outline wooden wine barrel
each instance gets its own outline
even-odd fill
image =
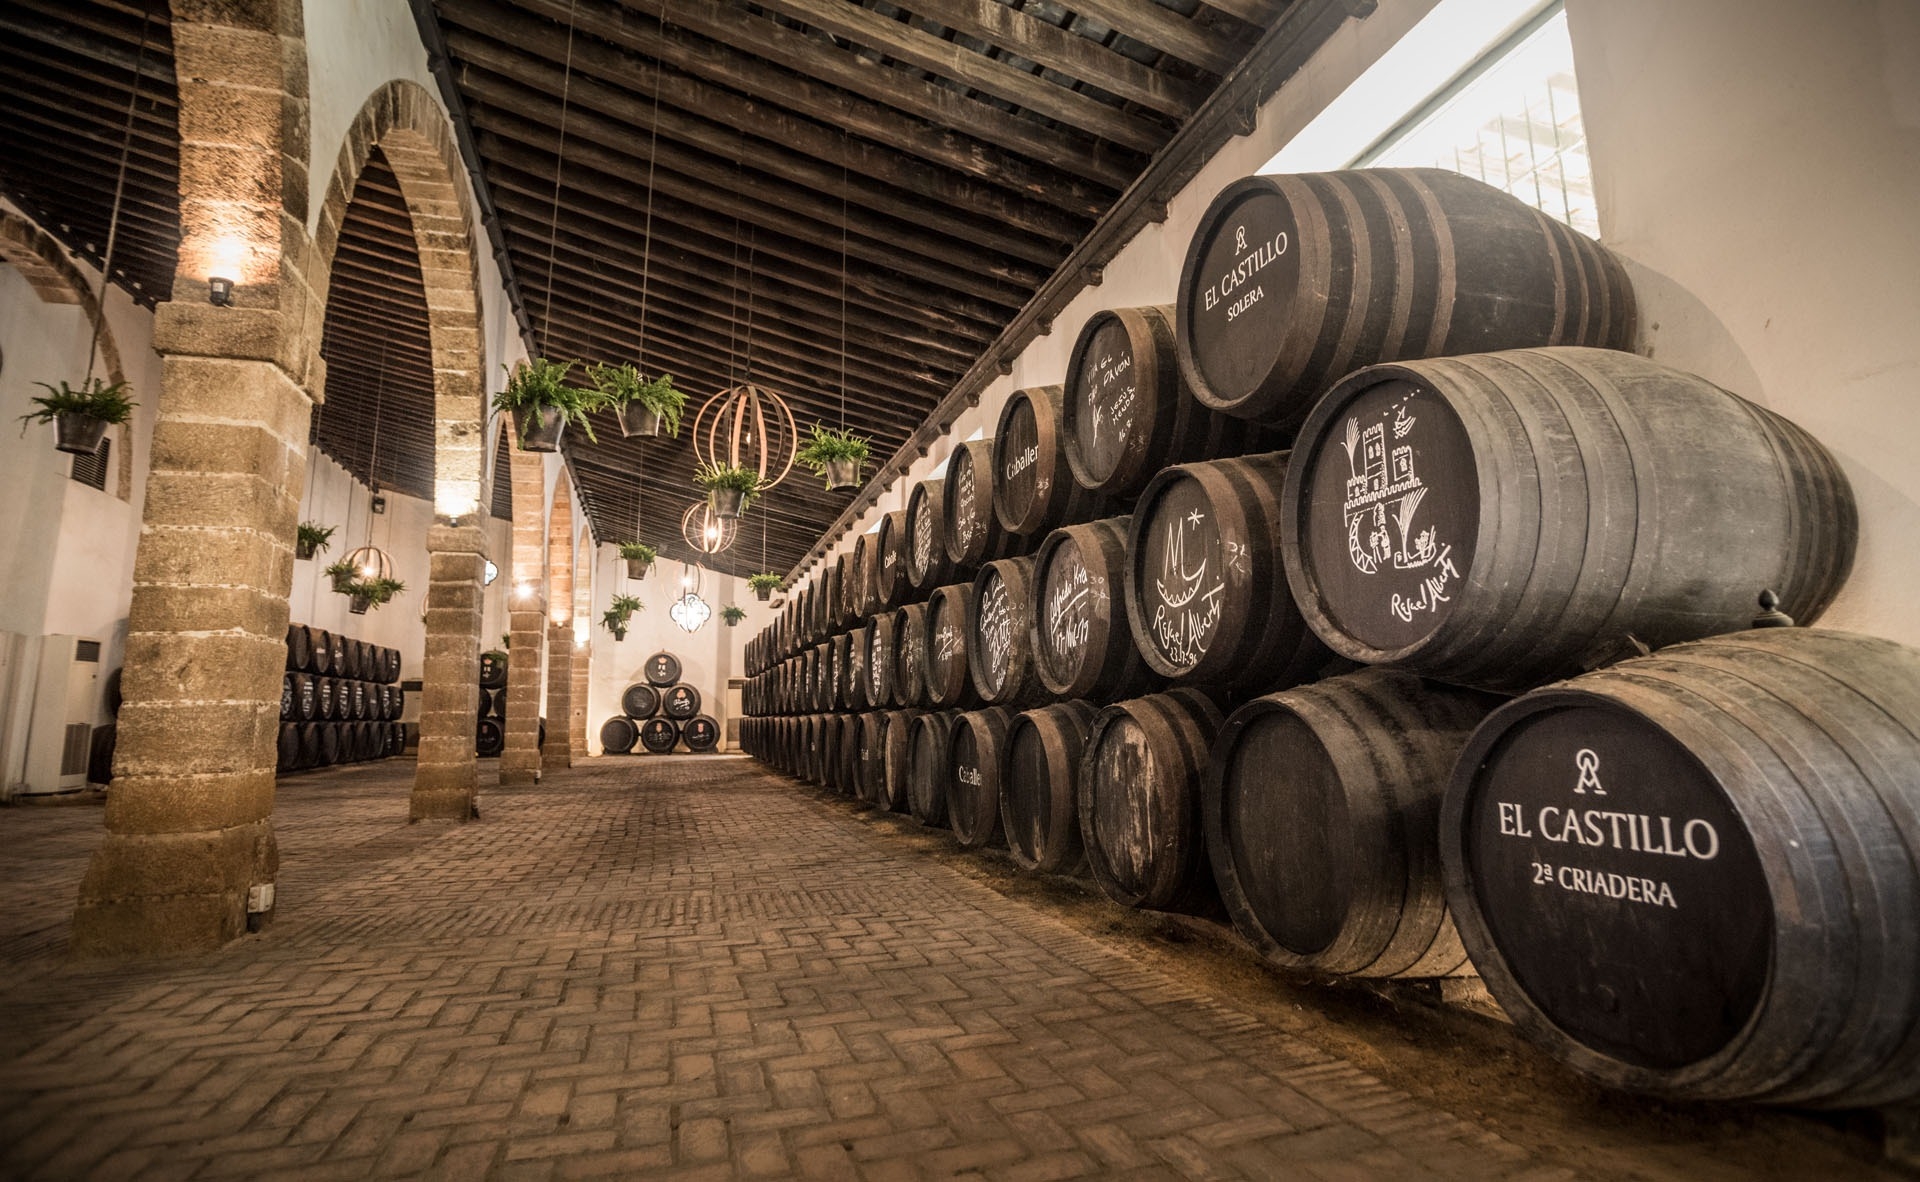
[[[949,457],[942,498],[945,549],[955,575],[968,576],[985,562],[1021,552],[1020,539],[1008,534],[999,522],[994,506],[993,439],[982,439],[960,443]]]
[[[661,694],[661,713],[669,719],[681,722],[700,715],[702,699],[699,689],[682,682],[667,689]]]
[[[1097,884],[1109,898],[1128,907],[1158,910],[1194,910],[1207,904],[1214,891],[1204,838],[1202,787],[1210,747],[1224,720],[1214,702],[1197,690],[1177,689],[1108,706],[1098,714],[1090,731],[1077,790],[1079,819],[1089,867]]]
[[[1115,497],[1135,496],[1158,471],[1171,465],[1267,450],[1264,433],[1245,420],[1216,412],[1197,401],[1181,382],[1174,340],[1175,312],[1169,305],[1095,311],[1078,336],[1068,365],[1060,428],[1072,477],[1082,487]]]
[[[1282,575],[1280,553],[1280,491],[1289,464],[1286,452],[1176,466],[1157,475],[1140,498],[1130,523],[1125,601],[1130,631],[1137,649],[1154,673],[1187,683],[1250,688],[1282,688],[1313,677],[1332,657],[1308,629]]]
[[[349,675],[346,671],[348,638],[339,632],[330,633],[330,666],[335,677],[344,677]]]
[[[1529,694],[1494,712],[1471,738],[1456,768],[1441,815],[1447,894],[1468,951],[1492,992],[1522,1031],[1574,1067],[1612,1085],[1669,1096],[1849,1107],[1909,1103],[1920,1097],[1920,742],[1920,652],[1875,637],[1793,628],[1755,630],[1676,646]]]
[[[651,684],[662,689],[673,685],[681,680],[682,668],[679,658],[671,653],[662,651],[647,657],[644,666],[644,678]]]
[[[479,670],[479,684],[486,688],[503,688],[507,683],[508,654],[497,650],[481,652]]]
[[[874,612],[891,611],[905,601],[911,592],[907,571],[908,536],[905,523],[905,510],[896,510],[883,515],[873,535],[871,546],[874,587]]]
[[[1013,860],[1024,869],[1070,875],[1083,867],[1085,859],[1076,794],[1087,739],[1099,710],[1085,701],[1067,701],[1014,716],[1009,725],[999,806],[1002,827]]]
[[[872,673],[868,663],[871,640],[871,621],[864,621],[847,634],[848,649],[847,686],[850,709],[864,710],[874,707]]]
[[[861,714],[842,714],[839,735],[839,745],[835,753],[836,769],[835,785],[841,794],[858,799],[861,785],[861,750],[864,734]]]
[[[322,723],[310,722],[301,724],[299,728],[299,753],[296,763],[296,770],[305,770],[320,766],[323,749],[322,733],[325,728]]]
[[[703,714],[699,714],[685,721],[681,731],[681,739],[692,752],[706,752],[714,750],[718,745],[720,734],[719,723],[713,718]]]
[[[331,722],[339,719],[340,688],[344,683],[330,676],[316,678],[316,692],[317,700],[316,717],[323,721]]]
[[[921,715],[913,721],[909,741],[908,808],[914,819],[927,826],[944,828],[947,824],[950,769],[948,746],[958,712],[940,711]]]
[[[307,671],[312,658],[312,643],[308,626],[299,624],[289,624],[286,633],[286,669],[290,671]]]
[[[599,736],[603,751],[608,754],[625,754],[630,753],[639,736],[639,729],[633,717],[625,714],[607,718],[600,729]]]
[[[901,710],[887,713],[884,733],[883,772],[882,791],[875,804],[885,812],[907,812],[912,769],[911,746],[913,723],[925,712],[918,710]]]
[[[859,715],[855,797],[865,804],[878,807],[883,806],[885,787],[886,730],[888,715],[880,711],[872,711]]]
[[[293,673],[283,673],[282,692],[278,716],[281,721],[292,721],[298,718],[297,705],[298,699]]]
[[[853,693],[853,672],[851,660],[851,636],[846,633],[839,633],[828,639],[828,658],[831,668],[829,674],[829,707],[835,709],[857,709]]]
[[[1343,380],[1307,421],[1288,476],[1283,509],[1287,577],[1308,623],[1339,652],[1360,662],[1393,664],[1446,681],[1498,690],[1519,690],[1645,649],[1745,627],[1761,588],[1778,592],[1782,610],[1803,624],[1816,619],[1841,587],[1852,563],[1858,520],[1849,484],[1830,454],[1798,426],[1697,378],[1636,356],[1594,349],[1530,350],[1375,367]]]
[[[992,445],[993,505],[999,524],[1011,534],[1037,539],[1059,526],[1095,519],[1108,511],[1105,497],[1081,486],[1073,477],[1067,459],[1063,420],[1063,388],[1057,385],[1016,390],[1004,403]]]
[[[669,716],[655,716],[641,722],[639,729],[640,744],[646,751],[656,754],[663,754],[671,752],[680,739],[680,724]]]
[[[476,754],[484,758],[498,757],[504,747],[504,734],[500,722],[490,718],[482,718],[478,720],[476,731]],[[334,758],[326,761],[333,762],[338,761],[341,753],[336,736],[334,752]],[[339,728],[328,728],[335,731]]]
[[[869,704],[875,708],[882,708],[893,703],[894,651],[894,618],[891,612],[884,612],[871,621],[865,633],[867,644],[865,658]]]
[[[658,689],[649,682],[641,682],[630,685],[623,693],[621,700],[623,712],[628,718],[641,719],[650,717],[657,713],[660,705],[660,694]]]
[[[919,482],[909,495],[906,508],[905,527],[908,583],[914,594],[923,597],[951,579],[952,565],[945,548],[943,507],[944,484],[942,480],[929,479]]]
[[[829,598],[834,626],[842,630],[852,627],[858,620],[857,605],[854,601],[851,583],[854,572],[854,561],[851,553],[842,553],[836,557],[831,569]]]
[[[301,726],[296,722],[283,722],[279,727],[276,746],[276,771],[282,773],[289,772],[297,768],[300,750],[299,734]]]
[[[1228,719],[1215,747],[1205,798],[1206,835],[1215,881],[1237,929],[1275,964],[1331,974],[1370,977],[1441,977],[1471,970],[1446,908],[1439,861],[1438,814],[1449,774],[1472,729],[1500,702],[1493,696],[1431,683],[1397,670],[1365,670],[1249,701]]]
[[[978,701],[968,666],[968,636],[972,627],[973,587],[969,584],[953,584],[936,589],[927,605],[927,655],[926,676],[929,706],[942,710],[970,706]]]
[[[1027,558],[995,560],[982,567],[974,582],[972,624],[967,633],[967,662],[977,694],[988,705],[1018,707],[1040,704],[1049,698],[1037,672],[1033,643],[1032,592],[1033,559]]]
[[[300,722],[312,721],[318,717],[319,704],[318,697],[318,684],[321,679],[313,675],[304,673],[297,673],[293,675],[295,695],[295,716]]]
[[[1119,517],[1061,528],[1047,537],[1033,560],[1031,595],[1032,635],[1030,642],[1036,674],[1045,690],[1063,698],[1115,699],[1140,694],[1155,680],[1139,653],[1125,615],[1126,547],[1131,518]]]
[[[1588,345],[1623,350],[1633,346],[1636,303],[1624,270],[1609,251],[1521,201],[1477,180],[1434,169],[1379,169],[1247,177],[1224,188],[1204,214],[1187,252],[1178,290],[1177,339],[1182,376],[1199,400],[1212,408],[1286,428],[1299,424],[1318,397],[1342,375],[1373,363],[1552,345]]]
[[[1006,755],[1010,712],[998,707],[989,707],[961,714],[956,720],[949,737],[948,817],[950,826],[963,848],[972,850],[1004,843],[1000,823],[1000,798]]]
[[[894,613],[892,625],[892,672],[890,683],[892,704],[903,708],[922,706],[927,702],[926,674],[927,652],[927,610],[924,604],[907,604]]]
[[[878,554],[878,545],[874,532],[868,532],[860,535],[855,541],[851,554],[850,572],[853,585],[847,590],[856,618],[869,617],[877,610],[876,561]]]

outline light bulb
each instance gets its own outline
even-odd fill
[[[361,572],[364,577],[371,578],[377,574],[377,569],[369,564],[361,568]]]

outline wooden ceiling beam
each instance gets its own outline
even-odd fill
[[[654,94],[659,95],[658,128],[684,142],[720,142],[707,119],[739,133],[724,140],[736,146],[722,155],[749,155],[775,143],[818,168],[836,168],[1049,240],[1072,245],[1092,223],[1089,211],[1069,212],[1024,193],[963,174],[952,167],[927,168],[920,159],[677,72],[667,77],[654,61],[580,37],[571,46],[577,98],[583,103],[637,128],[654,126]],[[527,54],[539,54],[547,63],[565,63],[568,50],[566,35],[552,26],[503,11],[478,31],[448,30],[448,45],[460,59],[552,93],[552,68],[537,68]],[[587,74],[615,84],[581,86]]]
[[[177,96],[170,35],[170,22],[154,21],[155,37],[143,58],[136,41],[130,44],[117,37],[87,32],[73,22],[73,5],[68,1],[54,6],[57,17],[24,11],[18,3],[0,11],[0,33],[10,34],[17,42],[31,42],[112,66],[152,84],[157,90],[163,88],[169,97]]]
[[[1229,73],[1257,37],[1257,32],[1208,27],[1150,0],[1062,0],[1066,6],[1079,15],[1101,23],[1145,45],[1220,76]]]
[[[717,62],[714,54],[701,54],[682,68],[753,95],[775,100],[779,74],[764,67],[766,61],[879,103],[883,118],[865,127],[852,127],[853,110],[838,112],[832,100],[819,107],[817,116],[886,144],[899,135],[902,112],[926,120],[934,129],[956,132],[1114,190],[1125,187],[1138,166],[1131,152],[1110,153],[1097,144],[1070,136],[905,71],[878,69],[853,52],[827,47],[804,34],[714,0],[621,0],[620,7],[659,19],[665,9],[670,26],[695,33],[729,50]],[[565,23],[569,5],[577,2],[576,26],[604,37],[608,21],[592,19],[611,6],[604,0],[517,0],[523,6]],[[707,72],[716,63],[729,67],[722,78]]]
[[[1213,8],[1263,32],[1287,8],[1288,0],[1202,0],[1207,7]]]

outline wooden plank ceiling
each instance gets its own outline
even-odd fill
[[[724,388],[749,380],[785,395],[803,429],[816,421],[871,435],[876,460],[894,454],[1275,19],[1285,0],[715,0],[410,0],[469,132],[489,210],[487,231],[504,248],[521,325],[534,351],[580,361],[629,361],[672,374],[696,407]],[[0,16],[0,182],[9,197],[95,262],[104,246],[132,79],[140,78],[114,278],[147,303],[167,296],[177,241],[177,129],[165,0],[7,0]],[[408,493],[430,493],[431,438],[424,330],[412,306],[419,280],[404,209],[389,174],[371,170],[349,213],[326,331],[330,397],[315,433],[323,448],[359,475]],[[566,447],[597,537],[612,542],[638,536],[684,558],[679,515],[696,497],[690,440],[621,440],[609,417]],[[798,472],[753,509],[736,550],[709,565],[785,572],[807,552],[848,503]]]

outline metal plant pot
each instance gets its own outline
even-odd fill
[[[829,459],[826,464],[826,483],[829,491],[841,491],[855,488],[858,482],[859,464],[851,459]]]
[[[629,558],[625,560],[628,578],[635,580],[644,579],[650,570],[651,560]]]
[[[634,400],[623,404],[616,408],[616,417],[623,437],[650,437],[659,435],[660,421],[659,414]]]
[[[723,519],[736,519],[741,516],[744,494],[738,489],[715,488],[709,491],[709,503],[716,517]]]
[[[366,614],[372,605],[371,597],[359,595],[352,595],[350,602],[350,611],[354,614]]]
[[[348,594],[355,578],[352,574],[336,574],[330,576],[334,593]]]
[[[103,420],[73,412],[61,412],[56,415],[56,447],[59,451],[82,455],[93,455],[98,451],[99,445],[109,424]]]
[[[772,587],[753,588],[756,599],[763,602],[769,601],[773,591]]]
[[[296,540],[296,560],[312,560],[317,552],[317,545],[309,541]]]
[[[557,451],[560,438],[566,423],[565,413],[559,407],[541,406],[531,411],[515,410],[513,414],[517,443],[522,451],[547,453]],[[528,414],[533,415],[532,422],[528,422]]]
[[[740,621],[736,619],[728,618],[723,618],[723,623],[728,627],[737,627]]]

